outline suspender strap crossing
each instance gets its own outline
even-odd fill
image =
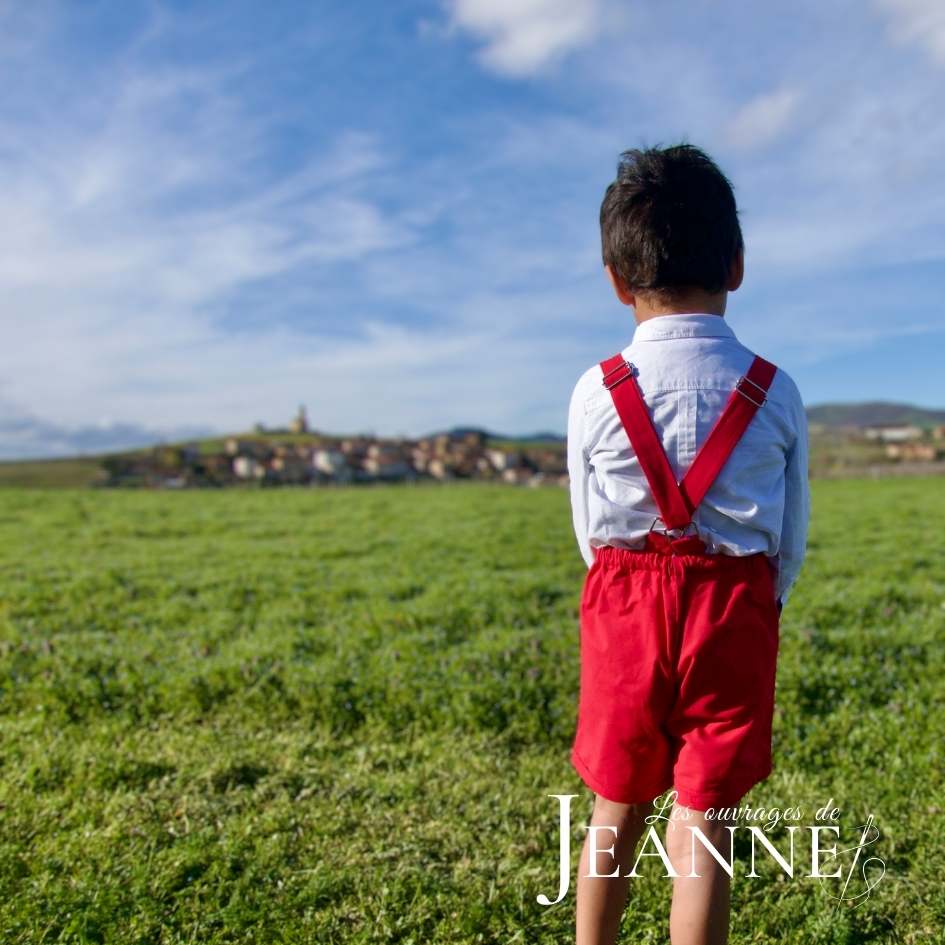
[[[725,464],[758,408],[762,406],[777,369],[772,363],[756,356],[746,374],[739,379],[722,411],[681,482],[677,482],[634,375],[634,367],[619,353],[600,363],[603,373],[603,383],[610,391],[619,417],[649,485],[664,525],[669,530],[681,529],[691,523],[693,514]]]

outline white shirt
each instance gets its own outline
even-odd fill
[[[766,398],[693,516],[693,525],[710,552],[740,555],[764,552],[778,569],[777,593],[783,604],[800,569],[805,552],[810,503],[807,467],[808,446],[806,417],[799,391],[789,374],[778,368]],[[741,344],[723,317],[712,314],[675,314],[650,318],[637,326],[631,343],[621,352],[637,369],[636,379],[677,480],[685,473],[741,375],[748,369],[754,354]],[[589,567],[593,562],[592,547],[606,545],[640,549],[659,514],[642,470],[632,450],[608,390],[603,386],[601,367],[596,363],[579,378],[570,401],[567,448],[573,523],[580,550]]]

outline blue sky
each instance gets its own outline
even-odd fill
[[[506,432],[564,430],[568,398],[579,373],[628,341],[632,314],[615,300],[601,269],[597,213],[621,149],[686,140],[708,149],[734,182],[747,246],[745,283],[730,299],[727,317],[742,340],[793,374],[808,403],[885,398],[945,408],[945,191],[940,172],[945,148],[945,8],[939,0],[870,0],[768,4],[706,0],[455,0],[389,3],[0,3],[0,196],[5,224],[0,231],[0,458],[121,446],[158,437],[285,423],[302,401],[318,430],[417,435],[446,426],[476,424]]]

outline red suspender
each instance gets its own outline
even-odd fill
[[[647,480],[665,525],[669,529],[681,528],[690,521],[691,515],[666,455],[633,375],[633,368],[620,353],[600,363],[604,373],[603,384],[609,388],[618,414]]]
[[[681,482],[677,482],[634,376],[634,367],[619,353],[601,363],[604,384],[610,391],[618,414],[649,485],[664,524],[669,531],[682,528],[690,523],[695,510],[725,464],[758,408],[765,402],[767,392],[777,370],[774,364],[756,356],[746,374],[738,381],[722,411]]]
[[[766,395],[777,369],[773,364],[755,355],[749,370],[737,383],[709,434],[686,473],[679,486],[688,505],[694,512],[720,472],[757,410],[766,401]]]

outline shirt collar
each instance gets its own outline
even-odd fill
[[[632,343],[677,338],[710,337],[735,338],[735,334],[723,317],[716,314],[706,313],[687,313],[656,316],[636,325]]]

